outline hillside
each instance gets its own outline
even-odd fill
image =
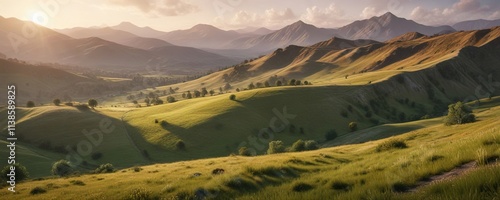
[[[55,63],[97,68],[102,67],[111,70],[126,70],[139,72],[146,70],[146,67],[158,69],[160,71],[174,71],[179,70],[200,71],[204,72],[210,69],[216,69],[220,67],[229,65],[235,62],[233,59],[196,49],[173,46],[165,46],[176,52],[178,47],[190,57],[181,59],[176,59],[171,64],[169,61],[174,58],[167,54],[158,54],[158,52],[131,47],[119,44],[95,37],[76,39],[70,37],[41,26],[35,25],[31,22],[22,21],[14,18],[0,18],[0,26],[5,27],[5,31],[0,32],[0,50],[8,57],[33,62]],[[22,36],[22,28],[25,24],[32,24],[37,30],[36,34],[31,38],[27,38],[26,43],[22,43],[17,46],[12,46],[6,34],[9,32]],[[151,41],[142,41],[139,46],[149,45]],[[129,40],[129,44],[136,42],[135,40]],[[207,58],[207,55],[212,55],[212,58]],[[198,57],[202,57],[202,60],[197,60]],[[178,66],[180,61],[183,66]],[[126,36],[131,34],[124,33]]]
[[[138,36],[149,38],[156,38],[161,36],[165,34],[166,32],[159,31],[154,29],[150,27],[139,27],[129,22],[123,22],[119,24],[118,25],[112,26],[109,28],[125,31],[134,34]]]
[[[230,41],[236,39],[245,35],[246,34],[241,34],[235,31],[228,31],[222,30],[213,26],[205,24],[198,24],[189,29],[185,30],[178,30],[169,32],[159,37],[161,39],[176,45],[193,47],[198,48],[217,48],[224,45]]]
[[[370,18],[370,19],[356,21],[343,27],[337,29],[336,32],[339,36],[349,39],[370,39],[380,41],[385,41],[400,35],[410,32],[418,32],[429,36],[446,31],[455,31],[452,27],[448,26],[442,26],[436,27],[419,24],[411,20],[400,18],[389,12],[383,15]]]
[[[486,20],[481,19],[477,20],[473,20],[460,22],[453,25],[452,27],[457,30],[464,31],[476,30],[483,29],[487,29],[492,28],[496,26],[500,26],[500,19],[494,20]]]
[[[87,38],[92,37],[97,37],[109,41],[127,46],[146,50],[151,48],[167,46],[172,46],[172,44],[159,39],[154,38],[150,38],[140,37],[131,33],[125,31],[117,30],[108,27],[104,28],[82,28],[78,27],[76,28],[56,30],[59,32],[77,39]]]
[[[464,196],[471,198],[493,198],[500,194],[498,186],[500,178],[499,165],[494,163],[500,156],[499,132],[495,123],[500,119],[500,109],[497,98],[475,110],[479,122],[455,126],[445,126],[441,124],[424,125],[409,132],[387,139],[296,153],[288,153],[251,157],[233,156],[184,162],[151,165],[125,169],[109,174],[80,175],[67,178],[47,178],[36,181],[30,181],[18,184],[16,188],[18,193],[14,195],[6,190],[2,190],[1,194],[7,199],[72,198],[94,199],[109,196],[120,198],[131,198],[135,195],[151,198],[197,198],[202,197],[222,199],[320,199],[326,196],[342,199],[357,199],[369,196],[373,198],[393,199],[442,198],[458,199]],[[463,175],[418,188],[418,192],[408,192],[409,189],[414,189],[419,182],[471,162],[478,163],[476,167]],[[406,147],[376,151],[381,145],[396,140],[404,141]],[[30,195],[30,191],[37,186],[46,189],[46,193]],[[223,168],[225,173],[218,175],[212,175],[212,169]],[[414,126],[410,124],[400,124],[401,128]],[[379,133],[371,132],[366,134],[376,135]]]

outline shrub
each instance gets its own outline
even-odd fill
[[[325,140],[328,141],[334,140],[337,136],[337,132],[336,131],[332,129],[333,130],[328,131],[325,135]]]
[[[307,140],[309,141],[305,141],[304,148],[305,146],[305,150],[315,150],[319,148],[318,145],[318,143],[314,140]]]
[[[378,145],[376,149],[377,152],[380,152],[385,150],[396,149],[400,149],[407,148],[407,144],[401,139],[392,139],[385,141]]]
[[[305,146],[305,142],[302,140],[300,139],[298,140],[294,143],[293,144],[291,147],[290,151],[294,152],[298,152],[306,150]]]
[[[30,191],[31,196],[32,195],[33,195],[45,193],[47,192],[44,188],[38,187],[36,187],[34,188]]]
[[[281,153],[285,152],[286,148],[283,142],[281,141],[272,141],[269,143],[269,147],[267,151],[267,154],[272,154]]]
[[[59,160],[53,164],[52,169],[51,171],[53,175],[64,176],[71,175],[69,174],[73,173],[73,169],[71,166],[69,161],[65,160]]]
[[[347,183],[342,181],[336,180],[337,181],[333,181],[331,185],[331,188],[335,190],[339,190],[346,191],[350,190],[351,186],[351,185]]]
[[[54,105],[59,106],[61,102],[61,100],[59,99],[54,99],[53,101]]]
[[[352,132],[356,131],[358,127],[357,126],[357,122],[350,122],[348,126],[350,131]]]
[[[470,108],[466,105],[459,101],[460,102],[458,102],[454,104],[450,104],[448,107],[448,113],[446,117],[445,118],[445,124],[448,125],[462,124],[467,123],[474,122],[475,120],[475,116],[472,112]]]
[[[312,185],[306,183],[300,182],[299,182],[294,184],[292,190],[296,192],[302,192],[310,190],[314,188]]]
[[[71,102],[66,102],[65,105],[68,106],[73,106],[73,103]]]
[[[74,184],[72,185],[77,185],[82,186],[86,185],[83,181],[79,180],[71,180],[70,183]]]
[[[35,107],[35,103],[32,101],[28,101],[26,105],[27,107],[32,108],[30,107]]]
[[[175,144],[176,148],[179,150],[185,150],[186,148],[186,146],[183,140],[178,140]]]
[[[115,172],[115,169],[113,165],[109,163],[105,163],[107,164],[103,164],[99,166],[99,167],[94,170],[94,173],[110,173]]]
[[[251,150],[246,147],[241,147],[238,152],[239,152],[239,155],[244,156],[252,156],[252,154]]]
[[[87,104],[82,104],[74,106],[76,108],[81,111],[85,111],[90,110]]]
[[[95,152],[91,154],[91,158],[94,160],[97,160],[101,158],[102,157],[102,153],[100,152]]]
[[[19,163],[17,163],[13,165],[12,166],[16,168],[14,169],[16,181],[21,181],[27,179],[29,176],[29,174],[26,168]],[[11,172],[11,166],[11,165],[8,165],[4,167],[3,168],[0,173],[1,173],[2,180],[6,180],[5,181],[9,180],[9,177],[6,175]]]
[[[124,199],[129,200],[147,200],[160,199],[157,197],[152,195],[151,192],[144,190],[146,189],[140,188],[139,189],[135,189],[131,191],[127,197]]]
[[[168,103],[172,103],[176,101],[174,97],[172,96],[168,96],[166,99]]]
[[[236,96],[233,94],[231,94],[229,98],[229,99],[233,101],[236,100]]]

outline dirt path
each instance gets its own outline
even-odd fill
[[[423,181],[419,181],[415,186],[407,191],[408,192],[416,192],[422,187],[432,184],[440,182],[449,180],[457,177],[477,168],[477,166],[476,161],[472,161],[464,164],[460,166],[456,167],[450,171],[437,175],[432,176],[429,178]]]

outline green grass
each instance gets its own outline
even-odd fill
[[[438,125],[425,126],[419,129],[390,138],[357,144],[346,145],[305,152],[249,157],[234,156],[145,166],[138,173],[132,168],[108,174],[95,174],[66,178],[48,179],[21,183],[17,186],[18,194],[13,195],[3,189],[0,193],[7,199],[16,198],[30,199],[39,198],[84,198],[91,199],[108,197],[125,198],[136,195],[146,195],[152,198],[172,198],[176,196],[193,197],[197,192],[222,198],[251,199],[321,199],[325,197],[343,199],[359,199],[367,197],[375,199],[400,199],[428,197],[432,199],[455,199],[465,197],[469,199],[486,199],[498,194],[498,168],[487,165],[456,179],[420,188],[418,193],[401,194],[396,192],[402,188],[411,187],[421,180],[450,170],[464,163],[479,160],[477,152],[480,148],[489,162],[500,155],[500,144],[485,141],[495,141],[500,135],[500,130],[496,122],[500,119],[500,106],[487,108],[483,107],[476,111],[478,121],[470,124],[450,126]],[[377,146],[394,139],[404,140],[408,148],[375,152]],[[44,188],[47,192],[33,196],[28,193],[35,187]],[[225,169],[225,173],[216,176],[210,173],[217,168]],[[82,181],[85,185],[72,185],[72,181]],[[202,174],[194,177],[195,172]]]

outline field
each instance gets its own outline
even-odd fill
[[[500,156],[500,130],[496,122],[500,119],[500,107],[497,98],[485,103],[473,111],[477,116],[478,122],[461,125],[445,126],[436,119],[420,121],[421,127],[415,129],[415,122],[398,124],[393,127],[386,125],[379,126],[352,134],[352,140],[363,143],[324,148],[313,151],[267,155],[252,157],[233,156],[144,166],[122,169],[110,174],[98,174],[80,175],[67,178],[46,178],[19,184],[16,188],[19,192],[14,195],[2,190],[2,195],[10,199],[80,198],[91,199],[100,199],[111,195],[116,197],[133,199],[134,195],[143,195],[153,199],[180,199],[192,197],[196,194],[213,195],[218,199],[319,199],[326,196],[343,199],[359,199],[368,196],[374,199],[405,199],[409,198],[460,199],[466,196],[472,199],[491,199],[500,194],[500,176],[498,163],[494,164]],[[414,187],[418,182],[470,162],[476,162],[478,167],[457,178],[418,188],[417,192],[405,192]],[[369,141],[386,132],[398,132],[406,129],[411,131],[385,139]],[[396,140],[404,141],[407,148],[380,148],[383,144],[391,144]],[[41,187],[48,192],[30,196],[30,191],[36,187]],[[225,173],[212,176],[211,171],[217,168],[225,169]],[[366,134],[370,137],[362,140],[356,139]],[[455,185],[449,190],[450,183]],[[488,172],[487,179],[484,172]]]

